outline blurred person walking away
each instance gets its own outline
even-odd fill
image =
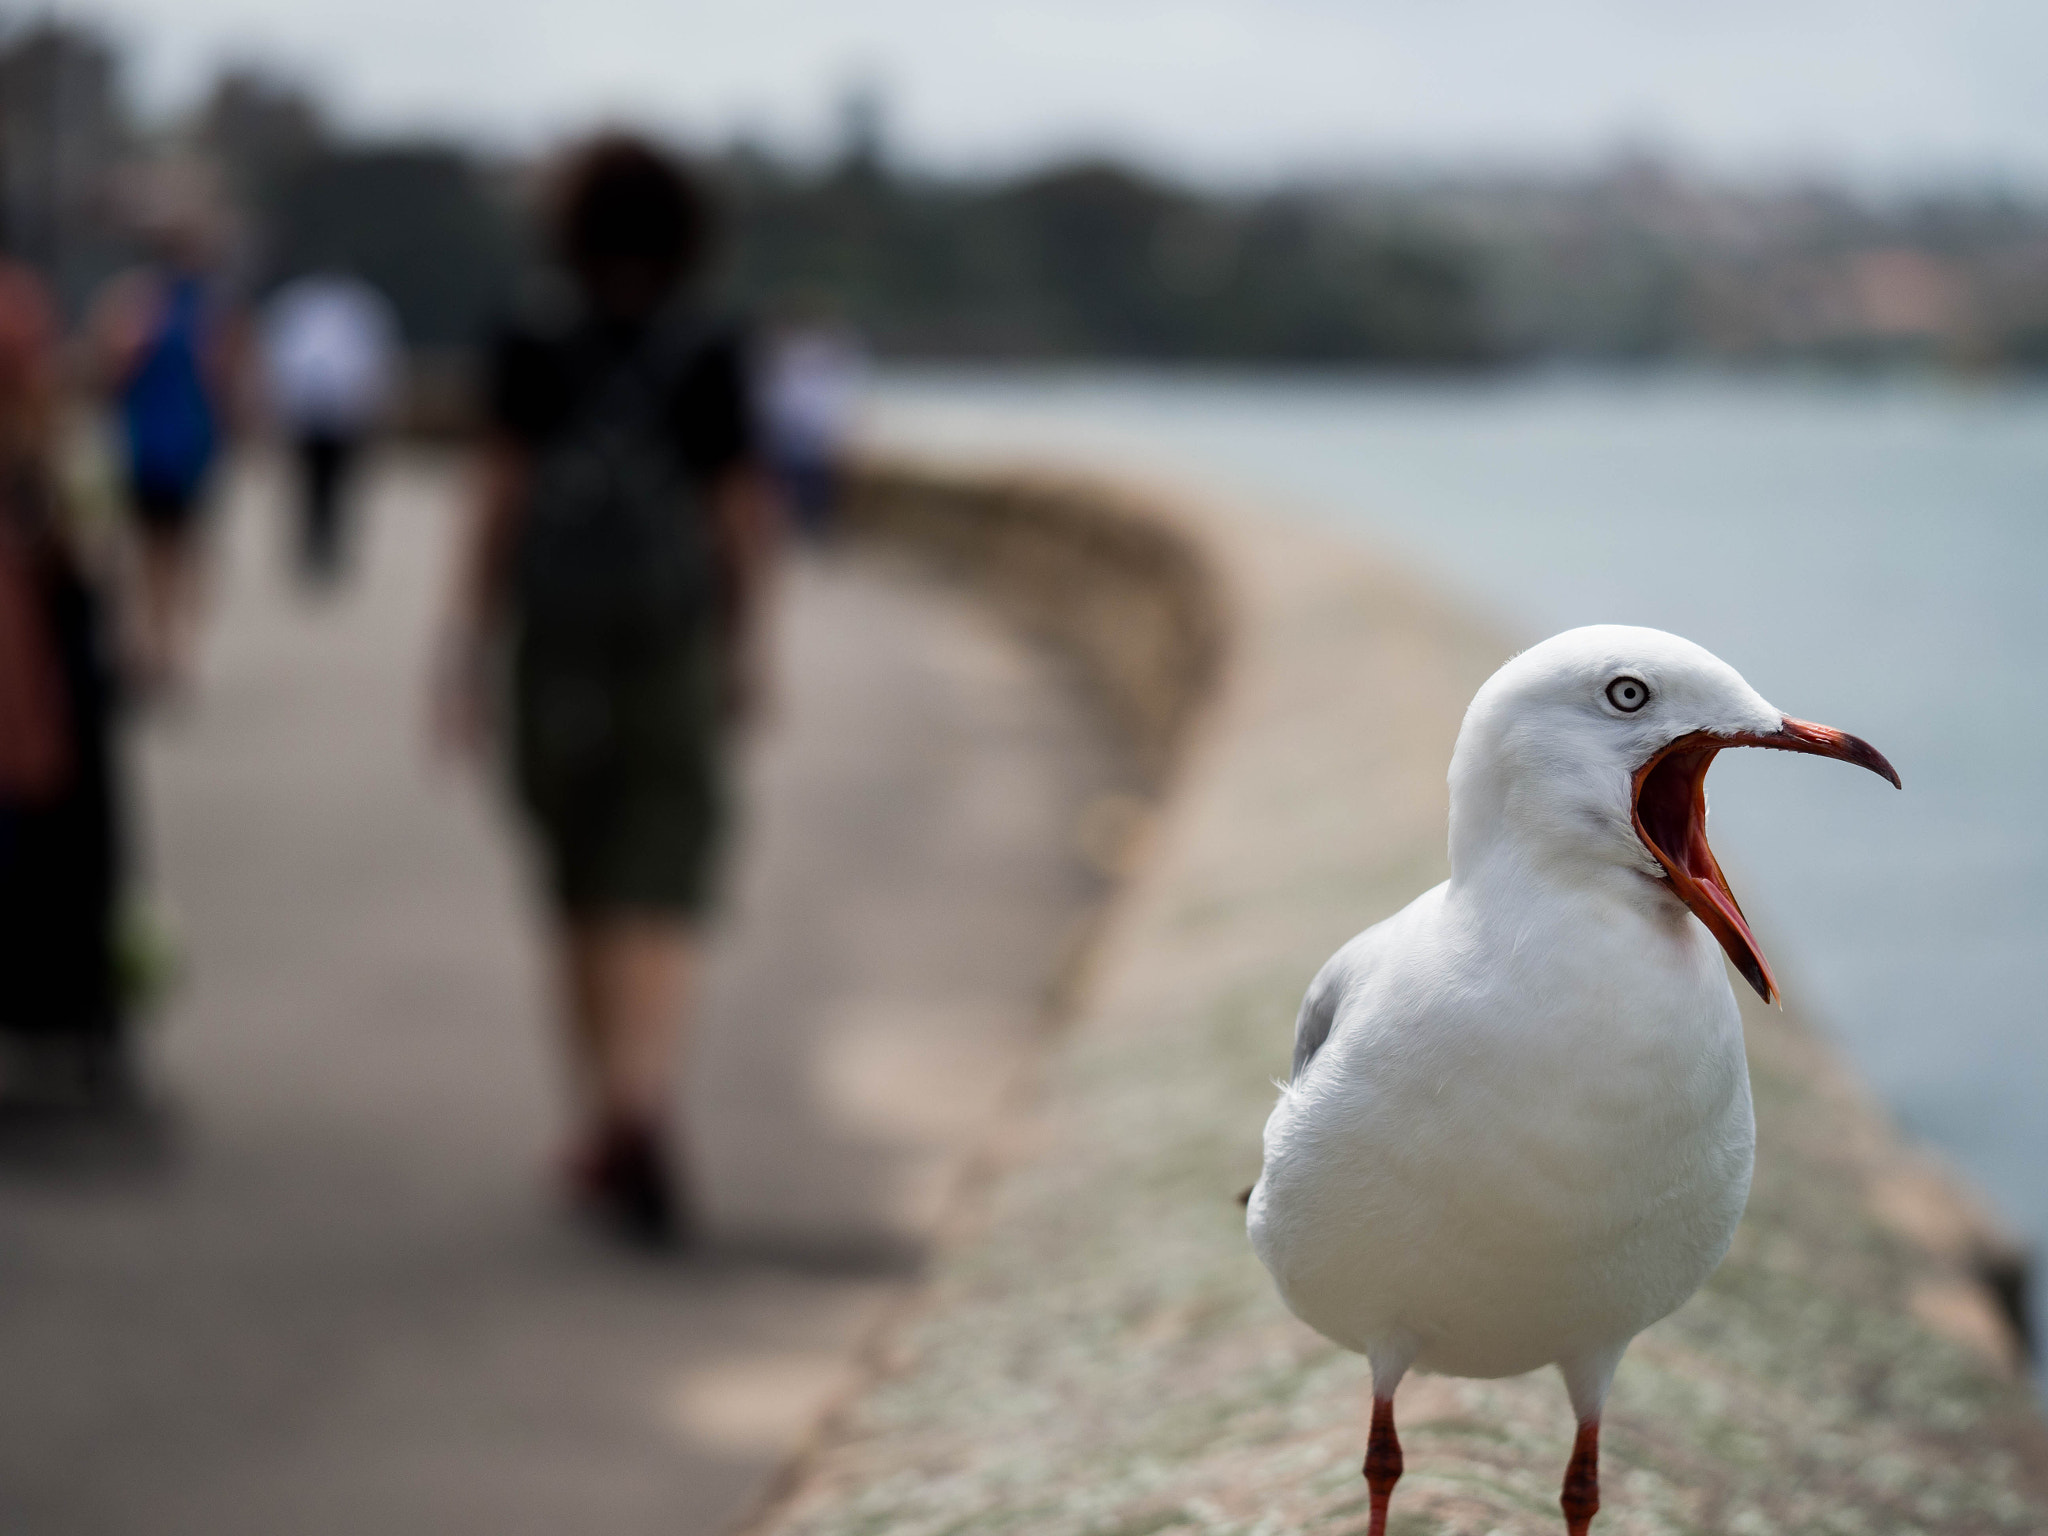
[[[382,293],[363,279],[341,272],[321,272],[300,277],[279,288],[264,310],[261,341],[269,405],[293,444],[301,476],[301,534],[298,547],[300,574],[309,586],[331,585],[342,572],[346,549],[344,518],[347,481],[364,445],[389,408],[397,384],[400,361],[399,331],[394,311]]]
[[[808,538],[821,541],[831,533],[844,483],[846,463],[867,371],[866,353],[857,334],[848,327],[813,318],[799,318],[777,328],[767,351],[761,384],[761,408],[769,461],[797,528]]]
[[[8,1048],[6,1088],[13,1094],[87,1104],[119,1099],[129,1082],[116,954],[120,851],[112,742],[113,687],[97,599],[66,517],[55,379],[57,326],[46,292],[29,269],[0,260],[0,1034]]]
[[[197,188],[166,176],[143,222],[150,260],[112,280],[95,304],[88,328],[97,378],[118,419],[132,513],[140,534],[140,577],[136,617],[139,682],[152,691],[179,692],[192,680],[203,601],[202,517],[206,484],[227,426],[237,348],[233,316],[212,273],[213,225]]]
[[[695,298],[712,235],[709,196],[690,173],[642,140],[614,135],[574,156],[559,192],[552,233],[567,284],[499,339],[489,373],[490,438],[442,685],[442,729],[456,741],[477,739],[496,655],[506,658],[502,734],[545,869],[555,920],[567,1051],[579,1124],[569,1162],[574,1193],[623,1237],[655,1247],[688,1241],[691,1222],[669,1127],[680,1047],[698,975],[701,928],[714,903],[728,826],[727,755],[755,677],[758,614],[773,542],[772,489],[757,460],[741,334],[707,315]]]

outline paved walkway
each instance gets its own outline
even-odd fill
[[[1039,1000],[1095,884],[1074,853],[1076,824],[1114,772],[1052,668],[955,597],[866,561],[796,570],[789,585],[781,707],[755,764],[752,825],[735,917],[721,936],[687,1109],[696,1169],[716,1234],[708,1254],[669,1264],[614,1255],[561,1217],[545,1178],[560,1127],[530,913],[499,811],[472,781],[428,761],[421,742],[423,656],[441,589],[456,476],[448,462],[413,457],[378,469],[362,582],[327,604],[303,604],[282,579],[273,469],[249,466],[237,482],[206,689],[192,716],[151,729],[144,774],[156,874],[178,924],[191,975],[149,1051],[164,1110],[158,1132],[115,1159],[10,1142],[0,1168],[0,1529],[12,1536],[242,1536],[716,1533],[740,1515],[849,1374],[856,1345],[914,1270],[938,1209],[1037,1022]]]

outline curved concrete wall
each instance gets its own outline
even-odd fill
[[[901,462],[869,464],[853,482],[844,517],[855,535],[909,549],[976,587],[1009,617],[1069,654],[1106,703],[1148,779],[1161,782],[1177,762],[1190,725],[1214,692],[1227,646],[1228,606],[1223,584],[1201,546],[1145,499],[1098,484],[1029,474],[951,473]]]
[[[1112,914],[1106,945],[1022,1125],[1006,1130],[1004,1172],[983,1187],[912,1316],[879,1345],[875,1382],[829,1426],[757,1527],[803,1536],[1019,1531],[1125,1536],[1172,1530],[1362,1531],[1363,1366],[1287,1317],[1246,1245],[1234,1195],[1257,1171],[1258,1137],[1303,984],[1333,947],[1443,875],[1444,769],[1465,700],[1510,649],[1498,635],[1363,551],[1284,522],[1123,486],[891,464],[867,472],[854,503],[860,531],[941,561],[1077,656],[1168,791],[1157,837]],[[1734,1251],[1700,1297],[1639,1340],[1623,1367],[1607,1419],[1605,1532],[2040,1532],[2048,1529],[2048,1433],[2018,1368],[2015,1338],[1980,1277],[1998,1238],[1957,1185],[1903,1145],[1818,1036],[1795,1016],[1745,1005],[1761,1140],[1757,1184]],[[1416,1378],[1401,1393],[1409,1473],[1396,1499],[1397,1532],[1552,1533],[1571,1421],[1559,1384],[1546,1374],[1499,1383]]]

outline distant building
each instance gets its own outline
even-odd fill
[[[1941,342],[1960,340],[1971,324],[1968,288],[1952,264],[1915,248],[1890,248],[1856,253],[1848,263],[1847,286],[1852,298],[1858,331],[1874,338]]]

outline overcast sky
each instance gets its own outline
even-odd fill
[[[822,144],[846,83],[867,77],[884,90],[893,142],[910,160],[941,167],[1012,165],[1075,148],[1113,148],[1197,176],[1235,178],[1413,160],[1586,160],[1626,143],[1657,147],[1738,172],[1832,170],[1884,182],[1961,175],[2048,186],[2048,5],[2039,0],[1251,0],[479,0],[58,0],[60,13],[103,20],[131,47],[138,89],[152,109],[187,101],[223,57],[255,58],[302,75],[357,129],[446,129],[527,145],[603,117],[643,119],[702,135],[745,130],[790,147]]]

